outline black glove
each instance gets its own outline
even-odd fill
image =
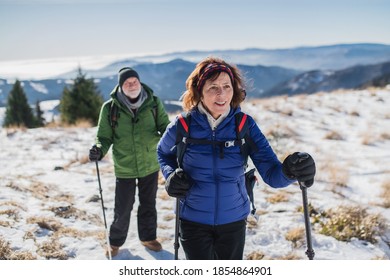
[[[166,181],[165,187],[168,194],[173,197],[184,197],[188,191],[191,186],[191,185],[185,172],[181,168],[177,168],[175,171],[170,174]]]
[[[95,145],[89,150],[89,160],[92,161],[97,161],[101,160],[102,156],[102,152],[100,148]]]
[[[288,177],[292,179],[296,179],[303,184],[304,187],[311,187],[314,182],[314,177],[316,172],[316,168],[315,163],[312,157],[308,153],[300,152],[295,152],[287,157],[284,161],[282,169],[284,174]]]

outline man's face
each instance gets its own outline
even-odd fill
[[[131,77],[127,79],[126,79],[122,86],[122,90],[125,95],[130,98],[133,99],[137,98],[140,93],[141,89],[141,85],[139,80],[135,77]]]

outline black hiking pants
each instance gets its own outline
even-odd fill
[[[242,260],[245,242],[246,226],[246,221],[244,220],[222,225],[215,226],[196,223],[184,220],[180,220],[180,240],[187,260]]]
[[[116,246],[122,246],[125,242],[127,237],[130,221],[131,213],[135,199],[136,187],[138,182],[138,190],[139,204],[137,216],[138,234],[140,241],[146,241],[155,240],[156,238],[157,221],[156,198],[158,179],[158,171],[147,176],[140,178],[123,179],[119,178],[116,179],[115,199],[114,220],[110,228],[110,244]]]

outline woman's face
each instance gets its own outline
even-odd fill
[[[228,74],[224,72],[221,72],[218,77],[214,80],[208,79],[205,83],[202,90],[202,103],[213,117],[214,119],[218,119],[223,113],[230,109],[230,104],[233,97],[233,88],[232,83]]]

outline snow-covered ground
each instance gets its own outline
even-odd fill
[[[388,226],[390,222],[390,209],[384,207],[383,186],[390,181],[390,89],[313,94],[291,97],[279,97],[263,100],[247,100],[242,109],[254,117],[280,158],[295,151],[306,151],[315,158],[317,166],[316,182],[308,191],[309,202],[317,210],[324,211],[342,206],[358,206],[366,208],[369,214],[379,214],[386,220],[387,230],[372,243],[355,238],[346,243],[319,233],[317,227],[313,225],[312,236],[316,260],[357,260],[390,259],[390,234]],[[18,252],[29,252],[36,259],[57,258],[80,260],[105,260],[105,233],[95,163],[88,162],[87,157],[96,132],[95,128],[43,128],[14,131],[0,129],[0,240],[8,242],[11,249]],[[255,189],[255,196],[259,219],[256,223],[251,219],[248,225],[244,258],[253,258],[255,254],[264,255],[263,259],[306,259],[306,244],[294,247],[293,242],[286,240],[286,234],[296,229],[304,229],[303,213],[297,210],[302,204],[301,190],[296,184],[281,190],[272,189],[261,181]],[[158,237],[164,249],[157,253],[145,249],[138,240],[136,223],[137,204],[134,208],[128,238],[116,259],[127,260],[173,260],[174,224],[174,199],[167,196],[161,180],[157,196],[158,222]],[[110,225],[113,218],[114,194],[115,181],[111,156],[109,155],[99,163],[100,174],[107,220]],[[57,254],[48,254],[47,244],[52,244]],[[184,260],[184,254],[180,248],[178,257]],[[274,202],[278,196],[284,198]]]

